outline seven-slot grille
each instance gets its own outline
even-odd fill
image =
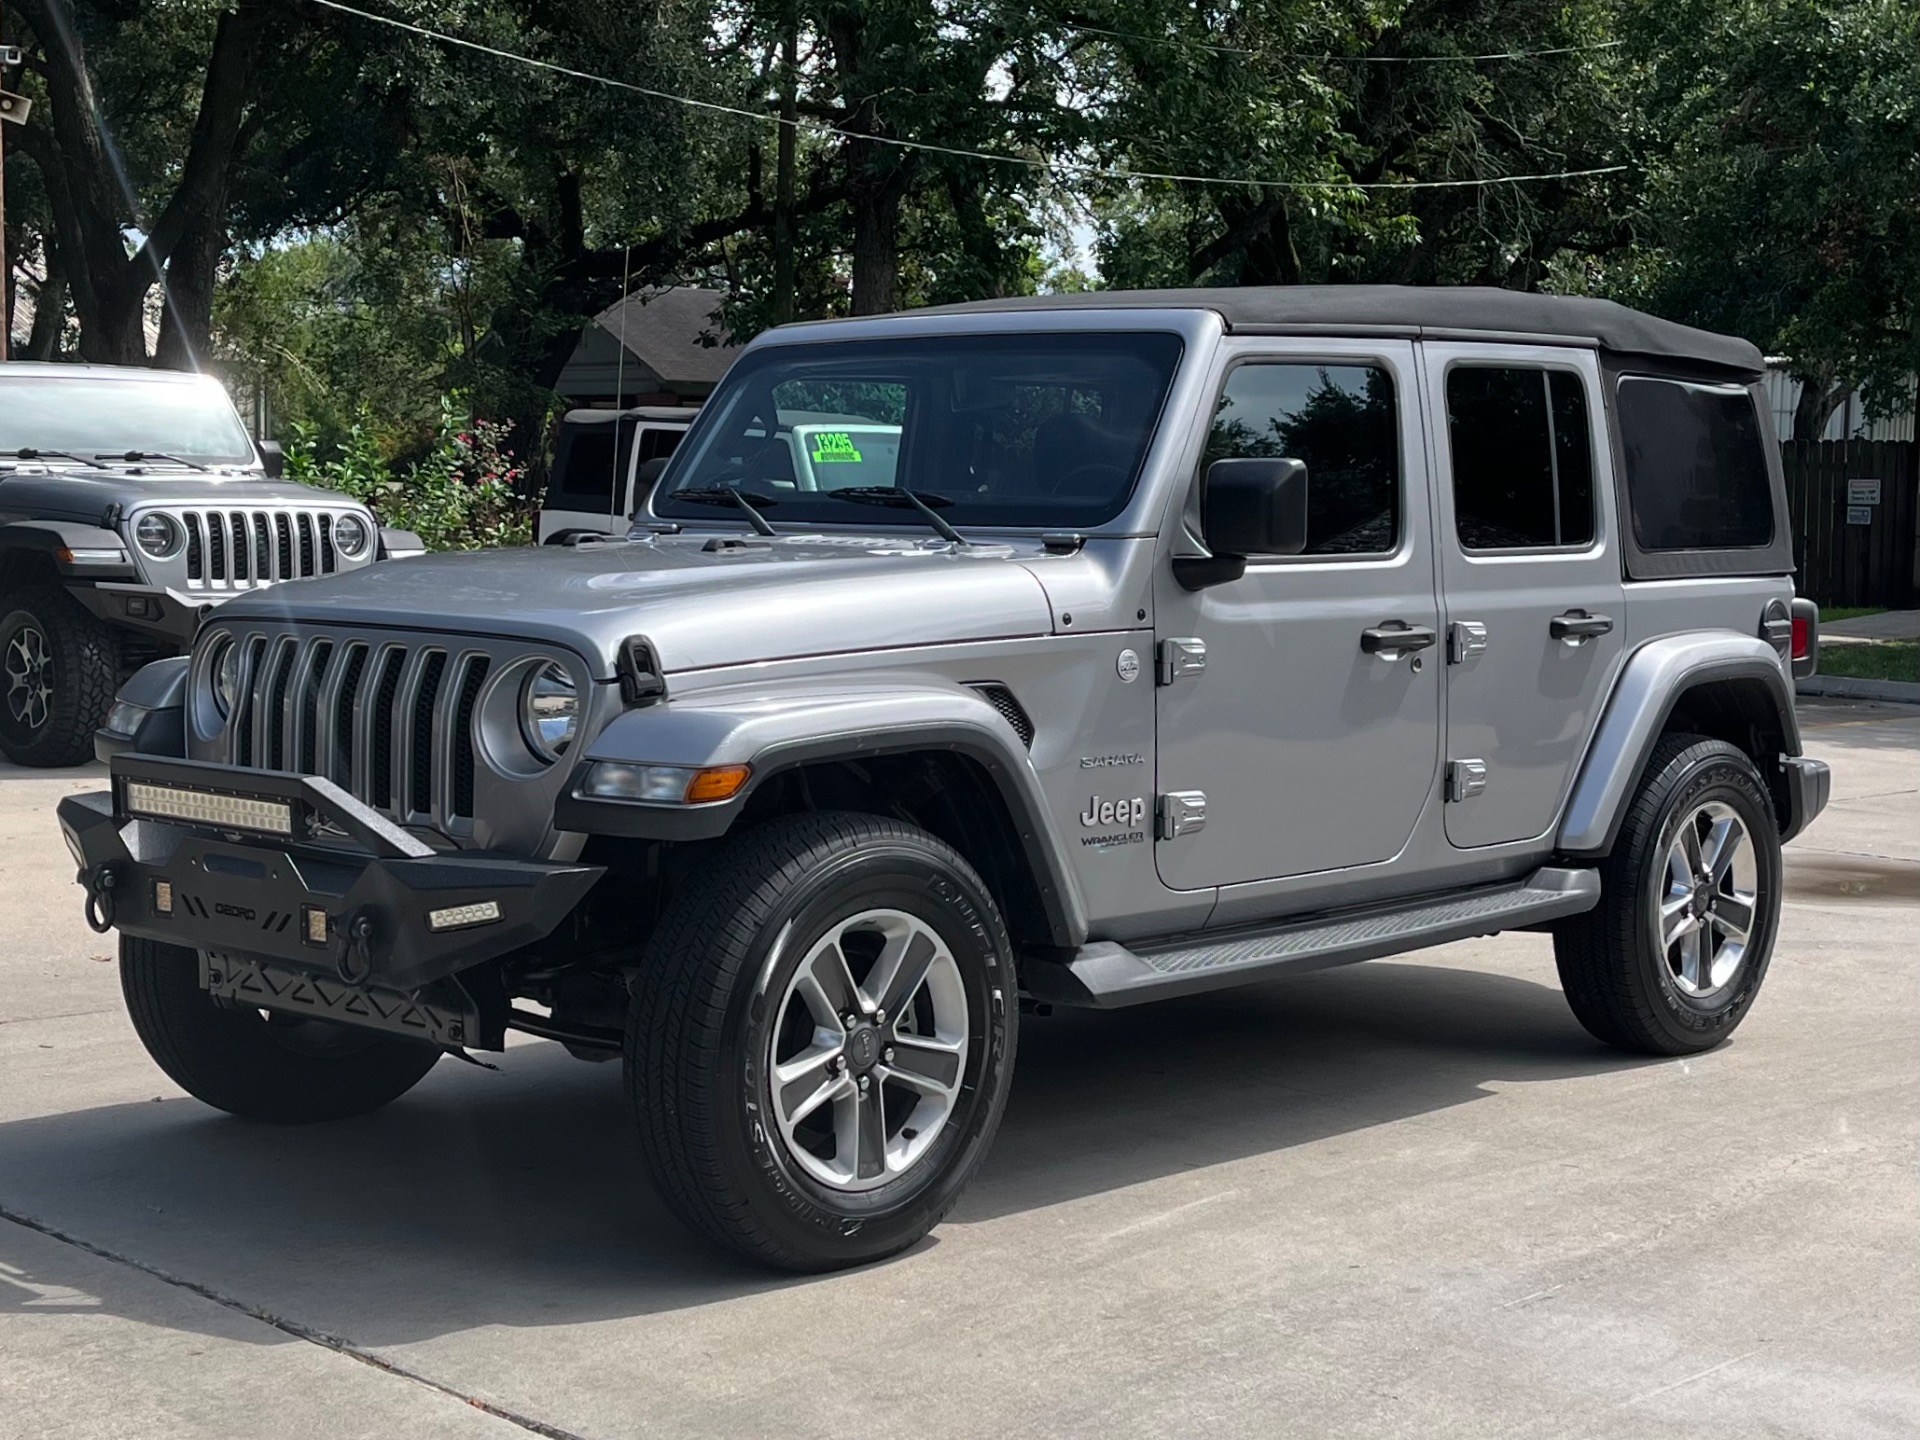
[[[367,804],[404,823],[428,823],[449,834],[463,827],[474,814],[474,712],[493,661],[489,655],[451,646],[362,639],[240,633],[231,642],[240,647],[241,673],[236,710],[221,739],[227,764],[326,776]]]
[[[247,590],[287,580],[330,574],[350,563],[338,554],[332,540],[336,512],[313,510],[187,509],[173,513],[186,532],[185,558],[189,585],[220,589]]]

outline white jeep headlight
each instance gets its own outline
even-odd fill
[[[135,523],[134,537],[139,548],[151,558],[166,559],[177,553],[183,540],[183,528],[164,512],[148,511]]]
[[[550,763],[562,758],[576,736],[580,721],[580,698],[574,680],[561,664],[549,661],[534,670],[523,685],[521,695],[521,727],[527,743],[538,757]]]
[[[356,559],[366,552],[369,542],[369,530],[364,521],[356,515],[342,514],[335,519],[333,526],[333,543],[340,555],[348,559]]]

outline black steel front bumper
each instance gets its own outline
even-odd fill
[[[548,936],[604,872],[599,866],[534,862],[482,853],[438,853],[323,778],[124,753],[111,759],[112,791],[70,796],[59,804],[58,817],[88,893],[88,916],[95,926],[222,955],[270,961],[351,984],[407,992]],[[277,836],[153,816],[152,807],[127,803],[132,785],[148,786],[141,797],[210,797],[285,806],[289,834]]]

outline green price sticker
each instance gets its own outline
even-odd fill
[[[814,433],[811,457],[814,464],[845,463],[859,463],[863,460],[862,452],[854,445],[852,435],[847,432],[822,431]]]

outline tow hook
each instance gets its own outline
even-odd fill
[[[117,883],[117,873],[111,865],[101,864],[89,870],[83,870],[76,875],[76,881],[86,889],[84,911],[86,922],[94,932],[104,934],[114,925],[115,907],[112,893]]]
[[[345,944],[336,966],[336,972],[343,983],[356,986],[364,985],[373,974],[374,962],[371,943],[375,927],[372,916],[363,908],[351,916],[343,928]]]

